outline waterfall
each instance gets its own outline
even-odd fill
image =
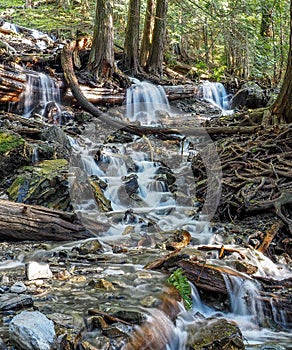
[[[169,103],[164,90],[161,86],[156,86],[148,82],[137,82],[127,89],[126,98],[126,116],[132,121],[138,121],[142,124],[147,125],[157,123],[157,115],[159,112],[170,113],[170,108]]]
[[[22,96],[21,105],[23,112],[24,117],[28,118],[37,110],[38,114],[46,117],[56,124],[60,122],[60,116],[61,112],[60,105],[60,92],[58,87],[54,80],[51,79],[48,75],[41,73],[28,73],[27,76],[27,81],[26,88]]]
[[[222,110],[222,114],[224,115],[231,114],[234,112],[233,111],[229,109],[229,104],[230,96],[226,94],[226,89],[222,83],[205,81],[202,85],[203,98],[210,103],[215,106]]]

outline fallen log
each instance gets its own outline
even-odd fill
[[[92,237],[92,234],[81,225],[74,213],[59,211],[39,206],[35,206],[11,202],[6,200],[0,200],[0,241],[14,241],[29,240],[36,241],[40,240],[63,241],[83,239]]]

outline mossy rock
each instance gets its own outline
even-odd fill
[[[68,183],[67,176],[68,178],[68,161],[64,159],[57,159],[53,160],[46,160],[38,163],[33,166],[25,166],[19,169],[19,174],[15,179],[7,191],[11,200],[24,203],[31,204],[43,205],[50,208],[66,210],[70,209],[70,201]]]
[[[191,324],[188,327],[188,338],[187,343],[189,349],[194,350],[244,350],[245,348],[242,335],[240,330],[237,325],[233,322],[222,319],[205,319],[197,323]]]
[[[21,147],[21,149],[25,142],[25,140],[23,139],[18,135],[14,133],[10,132],[0,132],[0,153],[6,153],[16,148]]]
[[[25,140],[19,135],[15,133],[8,131],[0,131],[0,179],[2,180],[8,175],[12,175],[19,167],[29,163],[30,160],[27,152]]]

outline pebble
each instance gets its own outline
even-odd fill
[[[11,285],[10,292],[14,293],[18,293],[19,294],[25,292],[27,289],[23,282],[21,281],[17,281],[19,282],[15,282],[12,286]]]

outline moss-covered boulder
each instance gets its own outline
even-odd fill
[[[241,331],[235,323],[224,319],[204,319],[198,323],[190,324],[188,327],[188,333],[187,348],[193,350],[244,350],[245,348]]]
[[[53,160],[47,160],[37,163],[32,166],[25,166],[19,169],[18,174],[9,188],[8,191],[9,198],[14,201],[31,204],[43,205],[50,208],[66,210],[70,210],[70,201],[68,183],[68,161],[64,159],[57,159]]]
[[[19,135],[10,131],[0,131],[0,181],[2,181],[6,176],[14,173],[19,167],[29,163],[29,157],[27,153],[26,144],[24,139]]]

